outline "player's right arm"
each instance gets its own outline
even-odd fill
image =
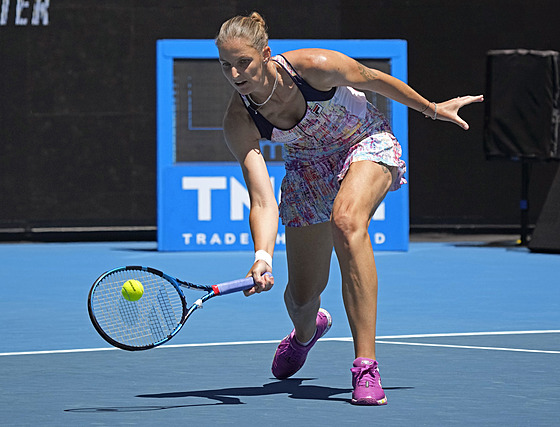
[[[278,207],[264,158],[260,149],[260,134],[238,94],[234,93],[226,112],[223,123],[225,140],[230,150],[241,166],[250,199],[250,211],[249,220],[255,251],[263,250],[272,256],[277,236],[278,218]],[[263,274],[271,269],[265,261],[255,261],[249,273],[253,277],[257,285],[244,293],[248,295],[270,289],[274,281]]]

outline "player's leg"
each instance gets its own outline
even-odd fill
[[[272,373],[276,378],[285,379],[295,374],[303,365],[309,351],[318,339],[327,332],[331,324],[331,319],[329,313],[320,308],[321,294],[325,288],[328,280],[332,250],[332,240],[330,222],[298,228],[286,227],[286,242],[289,278],[285,293],[285,302],[290,317],[294,325],[292,332],[282,340],[277,349],[272,365]]]
[[[320,303],[320,296],[325,288],[328,281],[333,244],[330,224],[328,222],[304,227],[286,227],[286,245],[288,269],[288,282],[284,296],[287,310],[296,330],[296,336],[299,341],[304,343],[310,340],[315,333],[315,322]]]
[[[341,270],[343,298],[354,341],[356,358],[361,357],[375,359],[375,339],[377,308],[377,291],[378,283],[376,267],[368,229],[371,218],[388,191],[395,176],[393,168],[369,161],[358,161],[351,165],[342,183],[333,207],[332,220],[334,244]]]
[[[368,161],[359,161],[352,164],[343,181],[333,207],[332,219],[334,244],[341,270],[343,298],[353,337],[356,358],[353,363],[352,372],[352,403],[359,405],[386,405],[387,399],[382,387],[375,352],[378,280],[374,257],[368,230],[369,223],[375,211],[385,196],[396,176],[396,171],[383,165]]]

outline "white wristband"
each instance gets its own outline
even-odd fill
[[[255,252],[255,262],[259,260],[265,261],[270,267],[271,269],[272,267],[272,257],[270,254],[263,250],[259,250]]]

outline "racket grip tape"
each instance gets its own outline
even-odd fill
[[[249,289],[254,286],[254,282],[252,277],[247,277],[249,278],[245,278],[219,284],[212,286],[212,289],[216,295],[223,295]]]

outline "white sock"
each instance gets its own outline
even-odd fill
[[[296,336],[296,339],[297,343],[303,346],[308,346],[315,337],[316,333],[317,335],[317,331],[316,329],[315,333],[310,340],[305,343],[301,343],[297,338]]]

